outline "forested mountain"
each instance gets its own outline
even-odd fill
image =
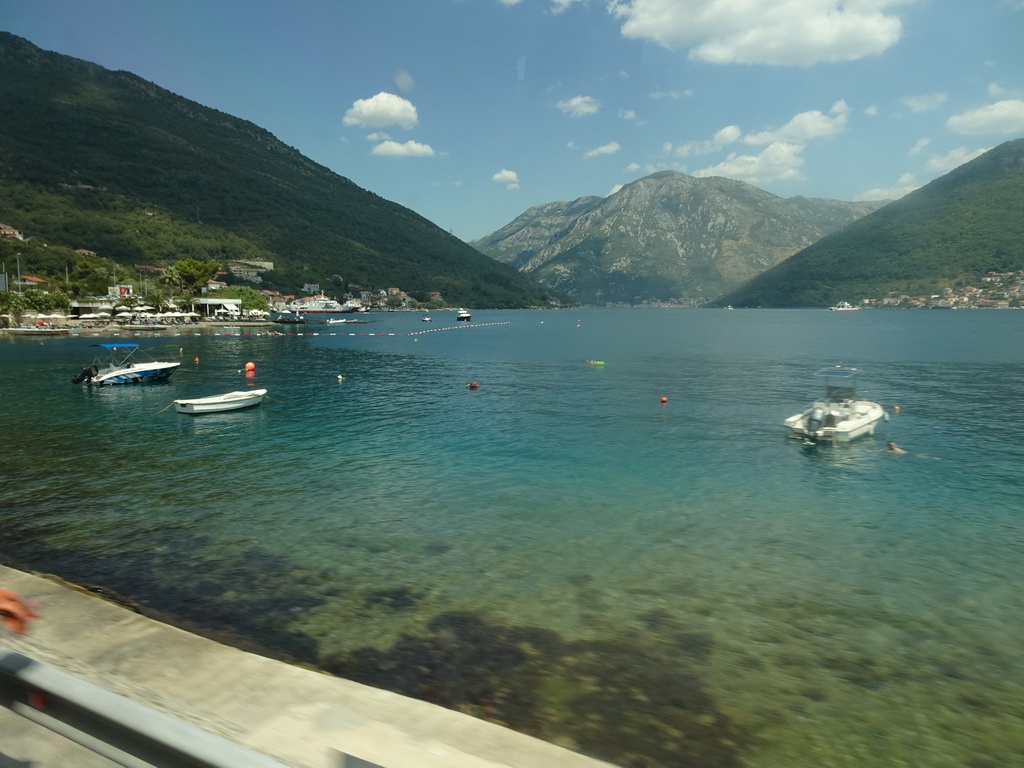
[[[264,274],[265,287],[294,292],[307,282],[354,290],[399,287],[415,297],[437,290],[452,304],[507,307],[548,304],[554,293],[508,266],[496,263],[412,211],[373,194],[307,158],[256,125],[187,100],[127,72],[115,72],[80,60],[42,50],[23,39],[0,31],[0,222],[54,245],[86,249],[123,264],[163,264],[182,257],[209,260],[244,258],[274,262],[275,271]],[[22,270],[44,269],[32,263],[32,249],[25,248]],[[72,272],[79,266],[70,255],[59,273]]]
[[[779,263],[805,247],[881,206],[883,202],[855,203],[798,197],[783,199],[745,183],[720,177],[698,178],[672,171],[663,171],[633,182],[607,198],[585,197],[568,203],[556,202],[533,207],[496,232],[471,244],[486,254],[520,269],[526,274],[585,303],[640,303],[653,300],[703,304]]]
[[[802,251],[791,258],[714,302],[718,305],[778,307],[829,306],[840,300],[857,302],[864,298],[883,298],[889,293],[905,294],[934,293],[943,288],[977,283],[988,271],[1006,272],[1024,269],[1024,138],[1003,144]]]

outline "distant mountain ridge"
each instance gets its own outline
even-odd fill
[[[0,221],[52,243],[91,249],[121,264],[150,263],[161,258],[147,240],[133,236],[136,225],[125,223],[156,210],[163,217],[193,227],[201,235],[181,246],[198,250],[186,255],[211,260],[238,254],[275,262],[275,270],[265,275],[270,287],[294,292],[306,282],[328,284],[336,274],[349,288],[380,289],[396,286],[414,295],[438,290],[450,303],[501,307],[546,305],[554,299],[552,292],[511,268],[495,262],[412,211],[380,197],[307,158],[256,125],[188,100],[133,75],[43,50],[16,36],[0,31]]]
[[[884,205],[884,201],[856,203],[798,197],[783,199],[740,181],[718,177],[700,178],[665,170],[633,182],[609,197],[583,197],[571,202],[554,202],[530,208],[503,228],[470,244],[484,253],[584,303],[641,303],[647,301],[679,300],[700,303],[711,300],[776,265],[826,235],[836,231]]]
[[[714,302],[718,305],[778,307],[829,306],[843,299],[854,303],[866,298],[883,298],[888,294],[934,293],[948,287],[975,284],[989,271],[1006,272],[1024,269],[1024,138],[1006,142],[913,192],[816,243]]]

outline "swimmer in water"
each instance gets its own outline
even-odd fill
[[[894,441],[889,441],[887,444],[887,452],[894,454],[906,454],[909,452],[899,447]]]

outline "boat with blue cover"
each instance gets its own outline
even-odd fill
[[[146,361],[136,358],[141,357],[138,344],[117,342],[95,344],[91,346],[102,348],[109,353],[105,360],[97,358],[72,379],[72,383],[84,383],[92,385],[105,385],[128,384],[162,381],[168,379],[179,366],[181,362]]]

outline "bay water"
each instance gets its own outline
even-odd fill
[[[127,336],[0,337],[2,455],[0,553],[9,563],[65,577],[199,633],[467,712],[625,766],[1024,766],[1024,491],[1020,431],[1024,400],[1024,313],[1012,311],[649,310],[476,311],[471,323],[454,323],[454,313],[379,313],[359,325],[307,324],[284,335],[228,328]],[[874,435],[847,444],[808,446],[788,438],[781,422],[822,394],[813,372],[839,363],[860,368],[860,393],[893,413]],[[152,357],[183,362],[166,384],[89,388],[69,381],[94,355],[90,343],[139,342]],[[170,401],[259,386],[270,392],[259,409],[194,417],[175,414]],[[885,452],[887,439],[909,451],[905,456]]]

